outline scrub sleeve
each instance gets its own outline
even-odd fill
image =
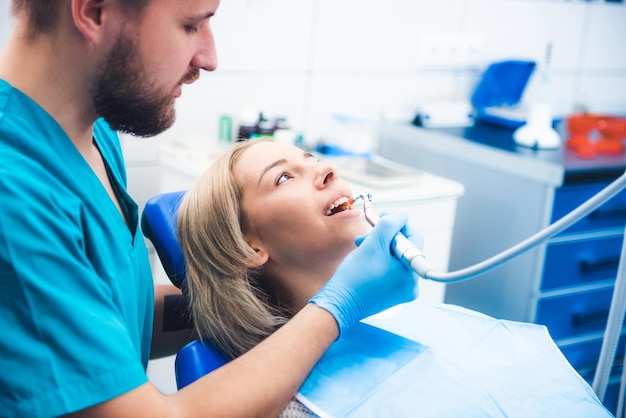
[[[103,120],[96,121],[94,140],[106,163],[110,179],[128,220],[127,224],[95,175],[56,121],[27,96],[0,79],[0,288],[0,354],[0,415],[25,417],[56,416],[82,409],[116,397],[147,382],[145,370],[149,356],[154,305],[153,286],[145,244],[138,225],[138,207],[126,192],[126,176],[118,137]]]

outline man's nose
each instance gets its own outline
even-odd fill
[[[217,67],[218,62],[214,39],[212,31],[208,25],[202,29],[202,35],[199,40],[198,50],[194,56],[191,63],[194,67],[206,70],[207,71],[214,71]]]

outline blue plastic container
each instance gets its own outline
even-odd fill
[[[471,98],[471,102],[476,112],[475,119],[503,126],[513,128],[520,126],[525,123],[489,112],[490,108],[513,108],[519,104],[528,82],[536,67],[536,63],[532,61],[516,60],[509,60],[493,63],[487,67]]]

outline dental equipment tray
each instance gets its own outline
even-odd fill
[[[347,180],[363,184],[367,186],[379,188],[388,188],[403,187],[415,184],[421,176],[421,172],[402,165],[397,164],[380,157],[363,158],[347,157],[332,159],[337,167],[340,176]]]

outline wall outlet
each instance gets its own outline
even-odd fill
[[[418,68],[425,69],[474,69],[481,67],[480,56],[482,45],[482,37],[478,35],[465,33],[423,33],[418,37],[417,46]]]

